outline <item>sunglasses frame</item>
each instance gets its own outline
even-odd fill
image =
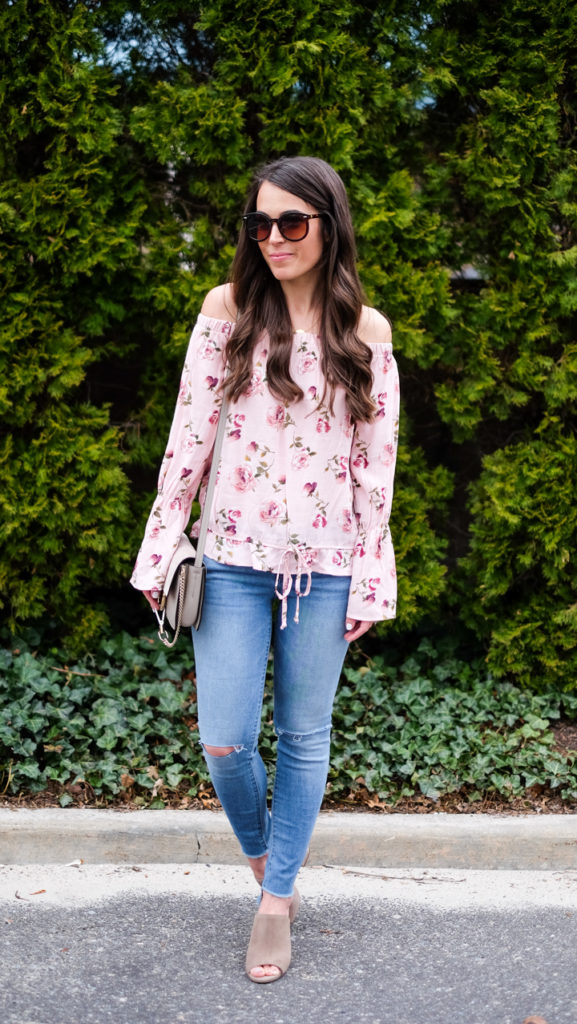
[[[323,213],[310,214],[295,210],[286,210],[277,218],[272,218],[265,214],[258,211],[254,211],[242,217],[250,239],[259,243],[266,241],[270,236],[273,224],[277,224],[278,229],[281,235],[285,240],[293,242],[304,240],[308,236],[309,230],[309,220],[322,218]],[[305,228],[304,234],[299,239],[290,238],[283,232],[280,221],[288,215],[297,216],[303,220]],[[260,239],[255,238],[250,234],[248,221],[255,216],[262,218],[264,222],[268,222],[268,232],[264,238]]]

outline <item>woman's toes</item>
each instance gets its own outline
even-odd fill
[[[280,976],[281,972],[279,968],[274,965],[260,965],[251,969],[250,974],[255,978]]]

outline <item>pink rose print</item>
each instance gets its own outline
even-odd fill
[[[183,404],[186,398],[186,387],[184,382],[180,383],[178,398],[178,403]]]
[[[261,521],[273,525],[279,518],[281,514],[281,507],[273,500],[266,502],[261,506],[259,514]]]
[[[377,397],[377,402],[378,408],[376,414],[377,417],[385,417],[385,407],[387,399],[387,393],[380,393]]]
[[[395,459],[395,451],[393,443],[387,443],[383,448],[379,456],[379,461],[386,467],[392,465]]]
[[[284,425],[286,412],[284,407],[278,404],[276,407],[272,407],[268,410],[266,418],[268,424],[273,427],[282,428]]]
[[[367,455],[361,452],[356,457],[353,461],[353,465],[360,468],[367,468],[368,464],[368,460]]]
[[[187,437],[185,441],[182,443],[181,447],[183,451],[191,451],[195,449],[198,442],[198,435],[193,435]]]
[[[306,483],[303,489],[308,496],[312,496],[316,489],[317,485],[316,481],[311,483]]]
[[[199,354],[202,359],[213,359],[218,349],[217,343],[211,339],[213,338],[207,338],[202,344],[199,349]]]
[[[236,414],[233,418],[233,428],[228,433],[228,437],[234,439],[240,439],[241,435],[242,424],[246,418],[244,414]]]
[[[215,342],[210,339],[207,339],[200,348],[199,352],[200,358],[208,360],[212,360],[214,356],[217,349]]]
[[[293,457],[291,465],[295,469],[301,469],[305,468],[309,465],[310,459],[309,453],[305,451],[295,453]]]
[[[256,394],[261,395],[264,393],[264,376],[260,370],[255,370],[252,375],[246,393],[249,396]]]
[[[180,475],[180,479],[185,479],[192,474],[192,469],[187,468],[183,468]]]
[[[338,550],[334,554],[332,560],[333,564],[337,566],[341,566],[344,560],[342,551]]]
[[[152,566],[156,566],[161,562],[162,558],[162,556],[158,554],[152,554],[150,558],[150,563]]]
[[[171,450],[172,451],[167,451],[165,454],[165,459],[169,459],[173,458],[174,454],[175,453]]]
[[[318,513],[314,519],[312,524],[314,528],[324,528],[328,522],[326,518],[322,513]]]
[[[281,475],[279,478],[279,484],[284,485],[286,482],[286,477],[285,475]]]
[[[364,557],[365,555],[365,550],[361,541],[358,541],[356,545],[355,544],[354,554],[359,557]]]
[[[377,589],[381,582],[380,578],[373,578],[369,579],[368,584],[369,588],[373,591]]]
[[[351,533],[353,528],[352,518],[350,510],[347,509],[342,512],[340,517],[340,521],[341,529],[346,533]]]
[[[154,527],[150,532],[149,536],[153,539],[157,537],[160,533],[161,532],[159,527]]]
[[[179,510],[182,508],[182,504],[181,499],[177,497],[177,498],[173,499],[171,503],[170,504],[170,509],[173,510]]]
[[[220,415],[219,410],[215,409],[211,414],[209,418],[209,423],[213,424],[217,423]]]
[[[314,386],[310,386],[307,391],[309,398],[314,401],[317,397],[317,388]]]
[[[371,591],[372,592],[370,592],[364,596],[363,600],[367,603],[374,603],[376,598],[376,597],[375,593]]]
[[[298,369],[299,373],[305,373],[313,371],[315,369],[317,362],[317,355],[313,352],[305,352],[300,355],[298,362]]]
[[[326,468],[327,472],[329,469],[334,475],[337,481],[343,482],[347,479],[348,471],[348,458],[344,456],[333,455],[328,461]]]
[[[254,490],[256,485],[253,474],[249,468],[244,466],[236,466],[231,475],[231,481],[235,489],[240,492],[245,492],[250,490]]]
[[[320,418],[317,420],[316,429],[317,433],[328,433],[331,428],[330,424],[327,419]]]
[[[205,378],[205,382],[209,390],[214,390],[218,384],[218,378],[212,376],[208,376]]]
[[[225,533],[233,535],[236,534],[236,522],[241,516],[240,510],[228,510],[227,515],[229,522],[225,525],[224,530]]]
[[[258,445],[256,442],[252,441],[247,446],[246,450],[247,454],[254,453],[258,451]]]

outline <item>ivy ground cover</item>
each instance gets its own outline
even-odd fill
[[[389,665],[381,654],[344,670],[335,705],[332,753],[326,800],[392,809],[409,798],[422,797],[433,806],[451,794],[460,795],[460,809],[471,809],[491,795],[506,803],[530,793],[554,793],[568,805],[577,800],[577,754],[556,745],[554,730],[558,723],[577,720],[576,693],[537,694],[491,679],[483,662],[469,664],[423,641],[410,658]],[[128,802],[136,806],[161,807],[200,799],[212,804],[214,800],[198,741],[193,658],[189,644],[167,653],[153,636],[134,637],[125,632],[104,640],[94,652],[73,661],[62,649],[43,654],[36,652],[33,633],[0,652],[0,794],[11,801],[48,792],[64,806],[83,800],[102,805]],[[262,750],[266,761],[275,758],[270,675],[263,710]]]

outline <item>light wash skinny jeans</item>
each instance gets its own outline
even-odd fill
[[[193,635],[197,681],[199,732],[203,746],[235,747],[229,755],[215,756],[203,750],[214,787],[246,857],[257,858],[268,853],[263,888],[274,896],[292,897],[295,878],[306,853],[324,794],[329,762],[332,705],[348,645],[343,637],[351,578],[312,573],[311,592],[300,600],[300,623],[294,623],[295,605],[294,586],[288,598],[287,628],[280,630],[280,607],[274,625],[274,724],[278,738],[276,771],[270,812],[267,807],[267,775],[258,747],[264,686],[273,623],[272,604],[275,597],[275,574],[240,566],[226,566],[207,558],[207,585],[201,627]]]

